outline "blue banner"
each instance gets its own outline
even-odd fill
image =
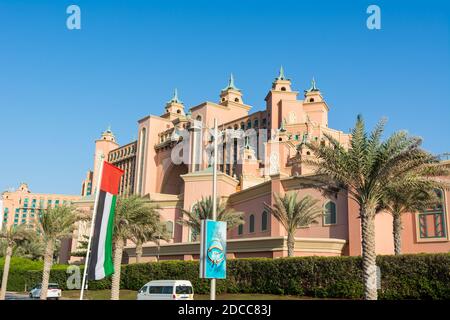
[[[219,279],[226,279],[226,235],[227,231],[226,226],[226,222],[209,220],[202,220],[201,229],[200,273],[200,278]]]

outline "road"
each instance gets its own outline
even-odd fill
[[[12,292],[7,292],[6,295],[5,300],[34,300],[29,297],[29,296],[25,294],[21,294]]]
[[[5,300],[40,300],[38,299],[34,299],[30,298],[28,294],[12,292],[7,292],[6,295]],[[62,300],[71,300],[73,299],[67,298],[59,298]]]

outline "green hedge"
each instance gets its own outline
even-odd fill
[[[361,257],[300,257],[296,258],[267,259],[263,258],[240,259],[228,260],[227,265],[228,279],[217,281],[217,292],[240,293],[258,293],[299,295],[328,298],[350,298],[357,299],[362,297],[363,291],[361,265]],[[382,276],[382,288],[379,292],[380,299],[450,299],[450,254],[420,254],[418,255],[384,256],[377,256],[377,264],[380,268]],[[122,289],[137,290],[148,281],[156,279],[187,279],[192,282],[196,293],[207,293],[209,289],[209,281],[198,278],[199,268],[198,261],[165,261],[157,263],[129,264],[122,267],[121,284]],[[29,285],[40,281],[41,271],[33,270],[15,270],[11,268],[8,289],[15,291],[23,290],[25,283]],[[51,282],[57,282],[65,289],[67,279],[66,266],[56,266],[51,273]],[[110,279],[105,280],[90,282],[88,287],[92,290],[110,288]]]
[[[16,257],[12,257],[11,260],[10,265],[10,269],[13,270],[18,270],[16,269],[25,270],[41,270],[43,267],[43,261],[37,260],[32,260],[24,258]],[[0,257],[0,272],[4,271],[3,270],[4,264],[4,257]]]

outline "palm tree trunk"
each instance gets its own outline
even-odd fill
[[[141,241],[138,241],[136,244],[136,263],[140,263],[141,261],[142,256],[143,252],[143,245]]]
[[[9,244],[6,249],[6,253],[5,258],[3,271],[1,288],[0,295],[0,300],[5,300],[9,271],[11,258],[13,250],[13,247]]]
[[[362,242],[362,265],[363,269],[364,291],[364,299],[369,300],[377,300],[377,286],[376,263],[375,238],[375,210],[370,210],[366,208],[362,208],[361,213]]]
[[[114,256],[114,272],[112,277],[111,296],[111,300],[119,300],[120,294],[120,285],[121,267],[121,263],[124,244],[124,240],[120,238],[115,241]]]
[[[158,236],[157,251],[157,262],[159,262],[160,254],[160,236]]]
[[[288,257],[293,257],[294,255],[295,239],[294,234],[289,232],[288,235],[287,241],[288,253]]]
[[[400,255],[401,253],[401,236],[402,226],[401,215],[399,214],[394,214],[393,217],[393,229],[394,245],[394,249],[395,255]]]
[[[40,299],[43,300],[47,300],[48,287],[50,275],[51,268],[53,263],[54,244],[52,240],[48,240],[45,251],[44,262],[43,274],[42,281],[42,286],[40,295]]]

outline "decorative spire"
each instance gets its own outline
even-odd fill
[[[231,72],[230,77],[228,82],[228,86],[221,91],[225,91],[231,89],[238,91],[239,91],[241,90],[237,88],[234,83],[234,78],[232,73]]]
[[[112,134],[111,125],[109,124],[107,128],[103,133],[104,134]]]
[[[178,92],[176,87],[174,90],[174,94],[172,98],[168,103],[175,103],[182,104],[182,100],[181,102],[178,97]]]
[[[277,76],[276,80],[289,80],[285,77],[284,73],[284,70],[282,64],[280,67],[278,78]]]
[[[316,87],[316,82],[313,76],[311,83],[311,85],[310,89],[306,90],[306,92],[316,92],[320,90]]]

